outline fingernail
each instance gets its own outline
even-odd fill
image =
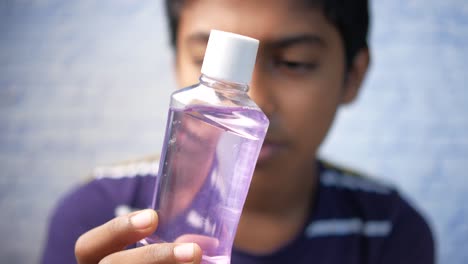
[[[130,221],[133,226],[137,229],[145,229],[149,227],[152,223],[153,219],[153,213],[149,210],[145,210],[140,212],[135,215],[131,216]]]
[[[177,245],[174,249],[174,255],[179,262],[189,262],[193,261],[194,255],[194,247],[193,243],[187,243],[189,244],[185,244]]]

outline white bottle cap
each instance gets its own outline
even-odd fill
[[[230,82],[241,83],[248,84],[251,80],[256,58],[259,42],[258,40],[248,37],[232,33],[225,32],[217,30],[211,30],[202,66],[201,73],[213,78]]]

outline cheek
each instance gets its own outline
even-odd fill
[[[303,91],[299,92],[292,91],[286,96],[290,98],[284,101],[284,121],[287,129],[296,142],[297,147],[309,151],[316,150],[325,137],[334,118],[338,104],[337,93],[331,89],[327,90],[327,86],[319,86],[315,87],[311,87],[307,92]]]
[[[194,84],[198,82],[198,77],[199,79],[200,75],[201,66],[197,65],[196,65],[186,56],[182,53],[177,58],[176,76],[179,88],[180,87],[186,87]]]

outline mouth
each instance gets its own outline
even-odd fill
[[[259,155],[258,162],[259,163],[263,163],[274,158],[278,155],[282,153],[286,148],[286,144],[285,144],[281,142],[269,140],[265,140],[263,144]]]

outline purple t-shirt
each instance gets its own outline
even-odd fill
[[[362,264],[369,263],[389,264],[400,263],[434,263],[434,245],[431,232],[425,220],[394,189],[370,179],[320,162],[319,182],[314,204],[310,211],[309,219],[301,232],[291,241],[273,253],[266,255],[254,255],[233,248],[231,264],[292,263]],[[76,263],[74,255],[74,244],[78,237],[87,231],[108,221],[118,215],[127,213],[133,209],[149,208],[152,199],[157,165],[153,163],[141,163],[98,170],[96,179],[72,191],[60,201],[51,218],[46,246],[43,254],[42,263]]]

